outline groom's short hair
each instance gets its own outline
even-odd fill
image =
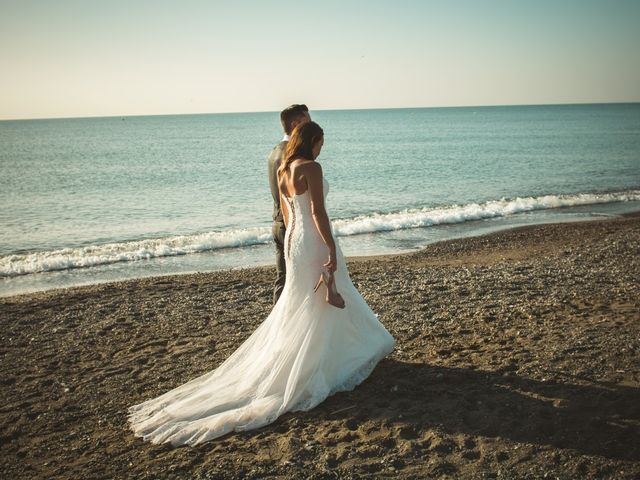
[[[285,132],[288,135],[292,133],[293,128],[292,124],[301,117],[305,116],[309,111],[307,106],[303,104],[293,104],[283,110],[280,115],[281,122]]]

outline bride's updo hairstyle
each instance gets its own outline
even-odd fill
[[[286,148],[284,160],[279,168],[279,172],[282,173],[288,169],[292,161],[298,158],[302,158],[311,160],[315,160],[313,153],[313,147],[323,138],[324,134],[322,129],[316,122],[310,121],[298,125],[293,131],[291,135]]]

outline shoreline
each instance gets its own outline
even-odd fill
[[[618,219],[640,217],[640,210],[629,213],[621,213],[611,217],[605,217],[587,218],[562,222],[538,223],[527,225],[509,226],[487,233],[483,233],[444,240],[440,240],[415,250],[382,254],[350,256],[346,257],[347,264],[372,261],[392,261],[397,258],[414,255],[418,255],[423,251],[437,245],[477,238],[489,237],[512,231],[532,229],[549,225],[569,225],[578,223],[611,221]],[[65,287],[55,287],[37,291],[5,295],[0,295],[0,300],[18,297],[48,293],[63,292],[69,290],[95,287],[101,285],[113,285],[139,281],[147,279],[164,279],[195,275],[205,275],[226,272],[245,271],[271,269],[273,265],[269,263],[261,265],[240,266],[215,270],[200,271],[143,276],[119,280],[108,280]]]
[[[520,227],[479,236],[436,242],[416,252],[348,259],[348,267],[354,284],[398,343],[396,347],[355,390],[336,394],[309,412],[289,412],[262,429],[231,434],[196,447],[179,448],[145,443],[127,428],[127,407],[160,394],[218,366],[247,338],[270,312],[273,266],[145,278],[46,291],[0,298],[1,391],[0,430],[2,472],[10,478],[174,478],[178,479],[303,478],[542,478],[638,478],[640,474],[640,266],[640,213],[613,218]]]

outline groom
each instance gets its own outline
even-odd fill
[[[271,192],[274,204],[273,211],[273,222],[272,233],[276,248],[276,279],[274,283],[273,298],[274,305],[280,296],[285,282],[286,274],[284,252],[284,245],[285,227],[280,204],[280,200],[277,176],[277,171],[284,156],[289,137],[297,125],[307,122],[311,120],[307,106],[303,104],[294,104],[284,109],[280,115],[281,122],[285,133],[282,141],[274,147],[268,159],[268,173]]]

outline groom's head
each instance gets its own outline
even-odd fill
[[[307,122],[311,120],[307,106],[303,104],[295,104],[286,108],[281,112],[280,117],[283,128],[286,134],[290,135],[297,125]]]

